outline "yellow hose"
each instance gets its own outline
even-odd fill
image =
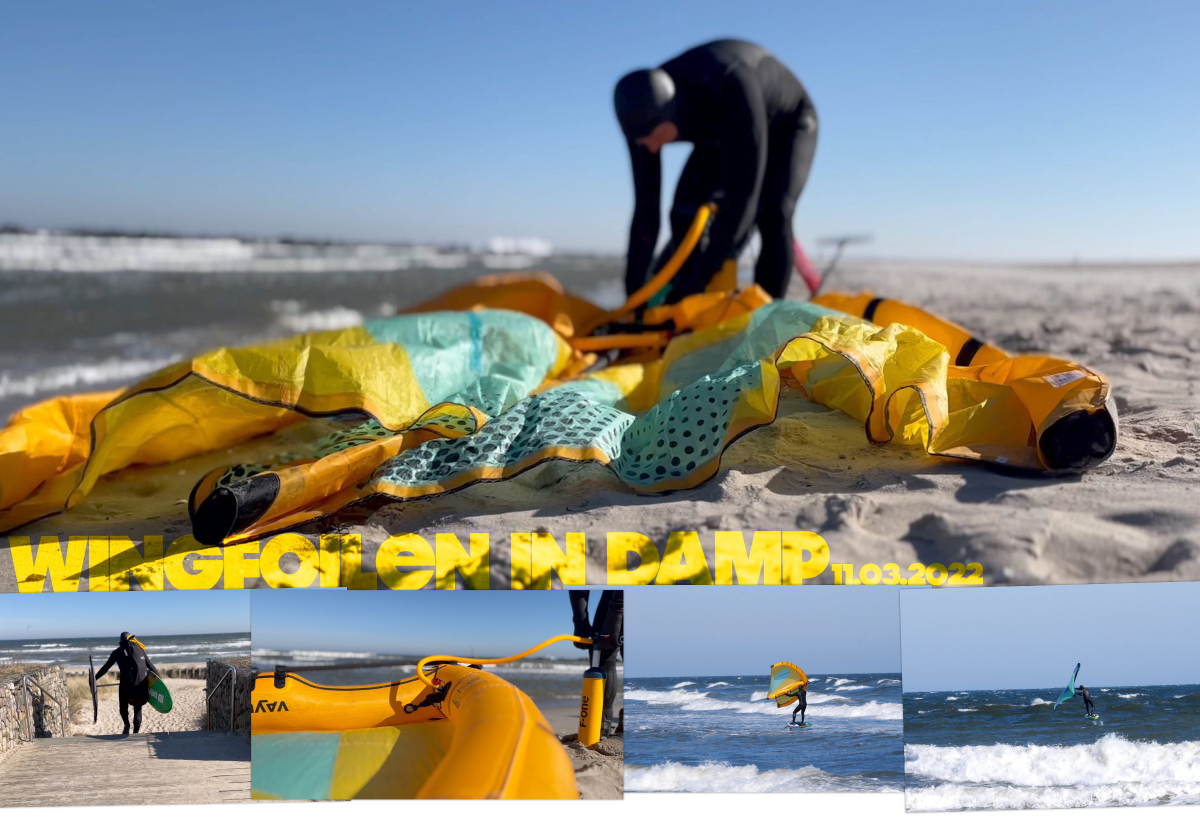
[[[425,674],[424,667],[428,664],[438,662],[454,662],[477,665],[499,665],[522,659],[556,642],[567,641],[592,645],[592,640],[571,635],[560,635],[544,641],[536,646],[521,653],[508,657],[496,659],[476,659],[444,655],[434,655],[423,658],[418,664],[416,672],[418,678],[426,685],[432,688],[436,688],[432,679]]]
[[[627,299],[621,307],[602,316],[588,327],[586,332],[578,335],[587,336],[598,328],[642,306],[673,278],[698,243],[710,219],[717,212],[717,206],[713,203],[706,203],[699,208],[681,243],[669,260],[652,278]]]

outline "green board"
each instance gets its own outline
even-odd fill
[[[169,691],[163,680],[155,674],[151,672],[148,676],[149,684],[149,703],[155,710],[161,713],[169,713],[172,708],[172,699]]]
[[[789,723],[788,726],[789,729],[798,728],[805,728],[812,727],[813,723],[807,722],[806,723],[800,724]]]
[[[1096,720],[1100,719],[1098,714],[1094,715],[1088,715],[1087,718],[1091,720]]]

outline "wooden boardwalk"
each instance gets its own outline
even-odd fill
[[[142,804],[195,804],[249,801],[250,797],[251,747],[242,736],[203,731],[192,731],[121,736],[82,736],[40,739],[22,744],[0,762],[0,807],[43,806],[86,806]]]

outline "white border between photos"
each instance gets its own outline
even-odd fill
[[[694,820],[750,812],[772,812],[772,816],[804,818],[822,815],[844,820],[875,820],[879,818],[934,818],[942,816],[1039,820],[1082,820],[1086,818],[1110,818],[1117,820],[1178,820],[1200,817],[1200,806],[968,812],[904,814],[902,794],[779,794],[632,794],[623,801],[585,801],[572,805],[557,801],[518,801],[486,803],[482,801],[430,801],[423,803],[399,801],[306,802],[234,804],[219,805],[223,820],[395,820],[399,812],[418,811],[436,816],[443,810],[473,811],[488,820],[540,820],[560,820],[565,814],[573,818],[609,820],[615,815],[624,820],[661,820],[672,813]],[[4,820],[121,820],[128,817],[129,807],[71,807],[4,809]],[[157,806],[133,807],[160,813],[169,811],[173,820],[204,820],[212,815],[214,805]]]

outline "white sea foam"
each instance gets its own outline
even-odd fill
[[[721,681],[708,684],[706,688],[713,688],[719,686],[728,686],[731,684]]]
[[[968,712],[976,712],[979,710],[975,708],[966,707],[968,708],[958,708],[957,711],[965,713]]]
[[[832,682],[835,687],[844,685],[854,683],[853,679],[838,678]],[[828,684],[829,679],[825,680]]]
[[[43,231],[35,234],[0,234],[0,271],[52,271],[68,273],[95,273],[121,271],[183,273],[323,273],[346,271],[395,271],[418,267],[443,269],[463,267],[475,260],[494,266],[520,268],[549,254],[550,244],[537,239],[496,240],[472,252],[418,245],[395,245],[375,243],[303,243],[216,238],[81,236],[55,234]]]
[[[132,381],[161,369],[176,360],[169,358],[141,359],[124,359],[112,358],[98,363],[78,364],[47,368],[27,375],[15,376],[0,372],[0,398],[10,396],[32,396],[48,393],[56,393],[91,385]]]
[[[860,690],[870,688],[870,686],[866,685],[850,685],[848,686],[841,686],[835,687],[834,691],[847,691]]]
[[[841,695],[821,693],[817,692],[810,692],[808,695],[808,703],[815,704],[833,702],[841,702],[850,701],[849,697]]]
[[[948,696],[947,698],[946,696],[946,701],[956,701],[960,699],[959,697],[955,696]]]
[[[686,681],[675,684],[672,688],[677,689],[687,686],[691,685],[695,685],[696,682],[692,681]]]
[[[773,701],[759,699],[748,702],[719,700],[709,697],[710,692],[679,690],[657,691],[641,689],[635,689],[624,692],[625,699],[641,701],[656,705],[675,705],[686,711],[707,711],[728,710],[743,714],[777,714],[779,710]],[[888,720],[902,720],[902,704],[871,701],[859,704],[830,703],[835,700],[846,701],[844,696],[809,693],[808,700],[810,707],[821,704],[820,713],[822,717]]]
[[[1028,705],[1032,706],[1041,705],[1053,705],[1054,702],[1045,700],[1040,698],[1036,698]]]
[[[324,310],[302,311],[295,302],[272,302],[271,307],[277,314],[277,321],[283,326],[294,333],[305,333],[317,331],[335,330],[362,325],[363,317],[358,311],[340,306]]]
[[[1118,694],[1117,696],[1123,699],[1130,699],[1138,697],[1143,696],[1142,693],[1133,693],[1129,694]]]
[[[821,718],[846,718],[886,720],[902,720],[902,704],[871,701],[861,704],[848,704],[832,703],[823,698],[818,698],[816,694],[810,694],[808,698],[810,715],[820,714]],[[743,703],[708,700],[682,706],[685,711],[728,709],[743,714],[777,714],[779,710],[773,702]]]
[[[894,679],[886,678],[876,681],[877,685],[894,684],[900,684],[902,681],[899,679]]]
[[[708,699],[709,692],[695,692],[683,690],[676,690],[658,691],[642,689],[631,689],[624,692],[624,697],[629,700],[644,701],[651,704],[675,704],[684,705]]]
[[[906,809],[913,812],[982,809],[1004,810],[1090,808],[1129,806],[1200,805],[1200,792],[1194,784],[1152,783],[1148,784],[1118,784],[1095,786],[1055,787],[1036,787],[942,785],[930,787],[908,786],[905,792]]]
[[[911,744],[905,747],[906,775],[941,782],[934,786],[909,787],[907,801],[909,810],[1056,808],[1200,802],[1200,741],[1165,743],[1131,741],[1115,734],[1108,734],[1091,744],[1068,746],[1020,746],[1001,744],[986,746],[944,747]]]
[[[625,790],[629,792],[692,792],[725,793],[886,791],[899,790],[862,777],[840,777],[810,766],[794,770],[786,769],[759,770],[755,765],[735,766],[719,762],[707,762],[697,766],[669,762],[648,767],[631,765],[625,765]]]
[[[284,651],[267,649],[254,649],[252,654],[255,658],[288,657],[298,660],[325,661],[333,662],[339,659],[386,659],[376,653],[360,652],[306,650]]]

